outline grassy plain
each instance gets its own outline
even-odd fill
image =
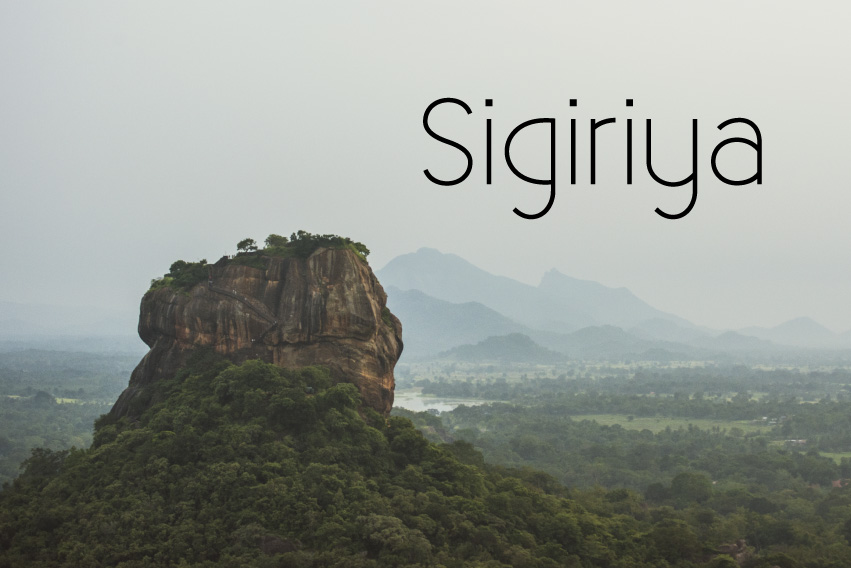
[[[851,452],[820,452],[820,455],[833,459],[835,463],[840,464],[842,458],[851,458]]]

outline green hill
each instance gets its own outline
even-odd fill
[[[474,345],[462,345],[440,354],[441,358],[472,362],[494,361],[509,362],[550,363],[567,360],[566,356],[538,345],[526,335],[518,333],[513,333],[502,336],[492,336]]]
[[[253,360],[237,366],[208,354],[199,355],[171,380],[158,383],[161,399],[132,423],[126,417],[112,423],[106,415],[97,422],[91,449],[63,451],[36,450],[25,464],[25,471],[0,493],[0,566],[120,566],[316,566],[376,567],[385,566],[656,566],[667,553],[633,515],[594,515],[569,498],[565,489],[546,475],[532,472],[512,473],[485,465],[469,444],[435,445],[426,441],[407,418],[385,418],[361,405],[357,388],[347,383],[333,384],[324,371],[314,367],[292,372]],[[626,509],[636,496],[618,495]]]

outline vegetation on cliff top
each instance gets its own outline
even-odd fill
[[[291,258],[307,258],[319,248],[346,249],[355,253],[365,263],[370,251],[364,244],[339,235],[329,234],[313,234],[299,229],[288,238],[275,234],[270,234],[265,240],[265,248],[259,249],[254,239],[247,238],[237,242],[237,255],[226,257],[229,264],[243,265],[265,270],[268,257]],[[165,275],[161,278],[152,280],[149,291],[167,287],[185,292],[209,278],[209,267],[205,258],[197,262],[175,261]]]
[[[369,249],[362,243],[354,241],[348,238],[332,234],[313,234],[300,230],[290,235],[289,239],[276,234],[269,235],[265,241],[266,247],[258,252],[269,256],[273,256],[306,258],[319,248],[347,249],[352,251],[365,261],[370,253]]]

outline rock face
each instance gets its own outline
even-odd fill
[[[394,393],[394,367],[402,351],[401,323],[386,307],[386,294],[368,265],[350,250],[320,248],[307,258],[266,258],[266,270],[234,264],[223,259],[211,267],[212,281],[196,285],[188,293],[167,287],[150,291],[142,298],[138,330],[141,338],[151,349],[132,373],[129,385],[110,411],[114,417],[138,415],[151,401],[145,388],[160,379],[172,376],[199,347],[208,347],[236,362],[257,358],[287,368],[320,365],[329,368],[333,377],[355,384],[359,389],[366,405],[385,415],[391,411]]]

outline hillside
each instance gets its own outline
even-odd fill
[[[838,334],[831,331],[809,317],[800,317],[780,324],[772,328],[756,327],[750,327],[738,331],[743,335],[750,336],[782,345],[808,348],[831,349],[851,349],[851,336],[847,334]]]
[[[527,336],[519,333],[509,334],[509,335],[489,337],[474,345],[464,345],[458,346],[439,355],[440,358],[462,361],[475,362],[497,361],[502,362],[521,362],[543,364],[566,360],[564,355],[540,346]]]
[[[539,283],[538,290],[551,299],[554,304],[569,306],[572,310],[581,308],[591,315],[596,322],[626,328],[639,325],[648,320],[660,320],[687,329],[693,329],[695,326],[686,320],[654,308],[636,296],[626,288],[611,288],[594,281],[577,279],[563,274],[554,269],[546,273]]]
[[[387,306],[405,323],[405,359],[435,355],[459,345],[476,343],[490,336],[514,333],[528,333],[528,328],[477,302],[468,302],[457,304],[433,298],[418,290],[402,290],[388,285],[386,290],[388,294]]]
[[[590,513],[567,497],[567,492],[544,474],[510,473],[485,465],[468,444],[436,445],[427,442],[406,418],[385,419],[364,405],[354,385],[334,382],[326,372],[316,368],[289,370],[252,360],[238,366],[200,349],[183,370],[156,385],[162,401],[142,412],[137,422],[106,416],[97,423],[91,449],[56,452],[38,449],[26,463],[25,472],[0,494],[0,566],[344,566],[657,566],[662,552],[630,516],[605,517]]]

